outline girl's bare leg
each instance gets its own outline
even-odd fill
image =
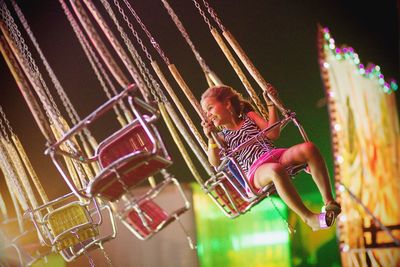
[[[292,210],[301,217],[304,222],[308,224],[311,228],[315,229],[319,229],[319,223],[316,214],[309,210],[304,204],[292,182],[285,169],[281,164],[277,163],[267,163],[262,165],[256,170],[254,178],[255,187],[260,188],[266,185],[271,182],[273,182],[277,191],[279,195],[282,199],[288,206]]]
[[[325,204],[333,202],[334,200],[332,193],[332,190],[325,162],[320,153],[317,147],[312,143],[309,142],[296,145],[286,150],[280,159],[280,163],[286,168],[286,167],[294,165],[307,163],[310,169],[312,177],[318,188],[322,196],[323,200]]]

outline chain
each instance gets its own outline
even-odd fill
[[[12,135],[14,135],[13,129],[12,128],[3,110],[1,104],[0,107],[0,112],[7,127],[7,128],[11,134]],[[1,122],[1,118],[0,121],[2,131],[5,131],[3,124]],[[8,140],[8,135],[7,138]]]
[[[6,130],[3,123],[3,121],[0,117],[0,123],[1,131],[0,136],[6,138],[4,139],[8,142],[10,142],[10,140]]]
[[[160,56],[164,61],[166,65],[170,65],[170,61],[168,57],[166,56],[164,52],[159,45],[158,42],[155,41],[155,39],[148,30],[140,18],[132,7],[128,1],[124,0],[124,2],[131,13],[135,18],[137,22],[141,27],[147,36],[149,38],[150,42],[156,50]]]
[[[37,93],[41,96],[42,101],[48,113],[51,106],[58,117],[60,113],[54,100],[35,62],[30,51],[23,38],[8,9],[4,2],[2,12],[2,16],[6,23],[11,33],[12,37],[16,43],[20,51],[27,62],[30,70],[34,76],[34,78],[39,80],[42,89],[44,89],[47,96],[39,89]],[[50,103],[47,101],[50,100]]]
[[[80,118],[73,106],[70,100],[66,94],[65,91],[61,85],[54,72],[50,66],[42,51],[39,46],[39,45],[28,24],[25,17],[21,11],[21,10],[15,1],[16,0],[12,0],[11,2],[18,17],[29,37],[36,49],[54,85],[59,96],[73,124],[76,124],[80,119]]]
[[[158,102],[158,97],[155,92],[154,89],[150,83],[148,77],[143,70],[143,66],[144,64],[136,49],[133,46],[130,40],[119,23],[110,5],[107,1],[103,0],[101,0],[101,1],[103,5],[106,9],[109,15],[112,19],[117,28],[120,33],[120,35],[123,39],[125,44],[126,45],[138,68],[147,86],[147,88],[150,88],[150,92],[155,100],[156,101]],[[120,13],[124,16],[125,21],[129,22],[129,20],[128,19],[122,11],[121,6],[120,8],[119,3],[115,4],[118,8]],[[129,23],[127,24],[130,25],[132,27],[133,26]]]
[[[168,13],[172,19],[178,29],[190,47],[196,58],[204,73],[211,73],[210,69],[205,62],[205,60],[203,59],[191,40],[190,37],[182,23],[174,11],[171,7],[166,0],[162,0],[163,3],[165,8],[166,8]]]
[[[71,233],[75,235],[80,245],[81,245],[83,249],[83,253],[87,258],[91,267],[95,267],[95,264],[93,259],[88,253],[85,248],[85,246],[82,241],[81,241],[78,233],[76,229],[75,231],[71,231]]]
[[[199,4],[196,0],[192,0],[192,2],[193,2],[195,6],[198,10],[200,14],[203,18],[204,21],[208,26],[210,30],[210,31],[214,28],[211,25],[210,21],[209,20],[206,16],[204,12],[201,8]]]
[[[154,78],[138,53],[126,35],[121,33],[122,38],[124,38],[125,43],[127,46],[138,67],[150,90],[156,102],[159,102],[159,95],[163,101],[167,99],[161,90],[159,84]],[[124,20],[134,36],[141,47],[143,52],[145,53],[147,58],[151,61],[153,60],[147,49],[144,45],[136,30],[133,27],[133,26],[124,12],[119,3],[118,0],[114,0],[113,2],[118,9]],[[134,11],[128,2],[124,1],[131,12]],[[111,10],[111,8],[105,0],[100,0],[107,5],[106,9]],[[149,80],[149,79],[151,80],[151,85]],[[115,20],[115,15],[113,14]]]
[[[10,194],[14,193],[17,198],[19,203],[23,210],[27,210],[29,208],[28,201],[27,202],[28,197],[26,193],[21,186],[21,184],[18,179],[18,175],[15,168],[14,168],[12,160],[6,146],[10,142],[0,138],[0,164],[3,168],[2,169],[4,173],[4,177],[11,187],[9,188]]]
[[[278,207],[277,207],[275,202],[274,202],[272,197],[270,196],[268,196],[269,199],[275,209],[278,213],[281,218],[285,224],[289,233],[292,234],[296,233],[296,231],[292,225],[285,219],[283,215],[280,211]]]
[[[118,21],[110,5],[107,1],[103,0],[101,0],[102,3],[106,10],[116,26],[123,40],[135,62],[148,88],[150,88],[150,92],[155,100],[158,101],[158,97],[155,93],[153,88],[150,83],[147,76],[143,73],[142,65],[139,63],[143,61],[142,60],[126,34],[121,26]],[[128,19],[123,12],[122,8],[120,7],[119,3],[114,1],[114,3],[117,7],[119,11],[124,17],[125,21],[127,21],[129,26],[133,26],[130,24]]]
[[[102,242],[98,243],[98,245],[100,248],[110,267],[114,266],[112,264],[112,263],[111,259],[107,253],[106,252],[104,248],[102,243],[100,243]]]
[[[75,34],[83,49],[85,54],[88,59],[91,66],[103,90],[108,98],[111,100],[112,96],[109,90],[110,89],[114,95],[117,95],[117,91],[114,86],[106,72],[100,61],[93,50],[85,36],[79,27],[77,22],[71,13],[67,6],[63,0],[59,0],[65,14],[73,29]],[[114,109],[118,117],[122,117],[118,109]],[[109,87],[106,86],[106,81]]]
[[[217,24],[221,30],[221,31],[225,32],[225,28],[226,29],[222,24],[221,20],[218,17],[216,13],[212,7],[210,7],[209,3],[205,0],[203,0],[203,2],[204,6],[208,9],[207,10],[211,16]],[[192,0],[194,1],[196,0]]]
[[[61,100],[63,104],[72,123],[76,125],[81,119],[76,110],[72,104],[64,89],[61,85],[50,65],[44,55],[41,49],[26,20],[26,19],[21,10],[15,1],[16,0],[11,0],[12,4],[17,15],[24,28],[37,51],[48,73]],[[92,136],[89,130],[86,128],[83,130],[84,134],[90,138]],[[81,133],[79,136],[82,142],[86,142]]]

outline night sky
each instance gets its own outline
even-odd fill
[[[222,0],[210,2],[225,25],[237,39],[267,81],[275,85],[285,105],[297,113],[310,138],[321,150],[328,163],[328,168],[332,168],[328,115],[326,106],[322,105],[324,96],[324,90],[319,71],[317,45],[317,24],[328,27],[337,45],[345,44],[354,48],[364,66],[370,62],[379,65],[386,79],[393,78],[399,81],[399,31],[398,8],[395,1],[388,0],[370,3],[358,0],[352,1],[339,0],[331,1],[310,0],[306,1],[272,0],[245,1],[233,0]],[[82,119],[106,99],[58,2],[54,0],[30,1],[18,1],[41,48]],[[1,95],[0,102],[15,132],[20,138],[25,147],[34,167],[49,193],[53,197],[66,190],[60,177],[48,157],[43,154],[46,141],[40,132],[3,59],[0,59],[0,81]],[[200,97],[201,93],[207,86],[201,70],[189,48],[175,27],[159,0],[130,1],[167,56],[178,68],[196,97]],[[169,1],[185,26],[198,50],[209,66],[225,83],[242,90],[242,86],[212,38],[206,26],[194,7],[191,0]],[[176,161],[170,170],[182,181],[194,181],[173,146],[169,146],[172,155]],[[154,50],[148,44],[145,36],[141,35],[153,56],[166,71],[165,66]],[[39,57],[35,57],[42,74],[47,77]],[[193,118],[198,122],[195,114],[188,103],[184,102]],[[308,182],[303,184],[303,191],[316,189],[308,189]],[[171,144],[170,137],[166,136],[166,144]],[[48,85],[57,98],[49,80]],[[10,10],[12,4],[5,0]],[[34,51],[34,47],[30,45],[30,50]],[[5,186],[1,179],[3,191]],[[257,91],[256,83],[252,83]],[[24,34],[25,41],[29,38]],[[63,110],[61,103],[59,108]]]

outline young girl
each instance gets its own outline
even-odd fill
[[[334,200],[325,163],[319,151],[313,143],[309,142],[298,144],[288,148],[275,148],[272,141],[277,139],[281,133],[278,126],[267,132],[264,140],[248,146],[238,152],[237,159],[246,174],[249,183],[256,191],[273,182],[279,195],[289,207],[301,217],[314,231],[325,228],[330,227],[341,210],[340,205]],[[224,145],[228,152],[278,120],[278,115],[275,107],[270,100],[268,104],[269,119],[268,121],[255,112],[251,104],[242,98],[240,94],[230,87],[224,85],[209,88],[202,94],[201,104],[208,120],[202,122],[202,127],[208,139],[208,159],[213,166],[218,166],[220,162],[220,150],[210,132],[216,132],[216,127],[224,129],[217,137]],[[313,213],[304,204],[291,181],[286,169],[292,165],[307,164],[313,178],[322,196],[326,211],[319,214]],[[277,92],[272,88],[270,94],[276,96]]]

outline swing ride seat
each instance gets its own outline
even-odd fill
[[[87,193],[92,196],[98,196],[106,199],[110,201],[114,201],[118,199],[130,189],[150,176],[171,165],[172,163],[166,152],[159,148],[159,140],[152,138],[139,121],[135,120],[102,142],[98,147],[96,153],[102,170],[89,184],[87,188]],[[147,115],[143,119],[148,120]],[[152,131],[156,131],[155,126]]]
[[[187,199],[178,181],[174,178],[168,178],[163,181],[152,188],[145,194],[135,200],[130,200],[124,211],[120,216],[123,224],[141,240],[147,240],[162,229],[172,222],[178,220],[178,216],[188,211],[190,207],[190,203]],[[184,203],[183,206],[178,207],[170,211],[168,211],[157,203],[155,199],[162,190],[166,188],[170,184],[175,185],[181,196]]]
[[[220,172],[215,175],[217,176],[211,178],[204,183],[205,191],[220,208],[224,213],[227,217],[234,218],[245,213],[256,203],[247,201],[240,193],[237,187],[241,186],[239,182],[228,179],[228,175],[224,172]]]
[[[52,247],[55,251],[59,252],[64,259],[69,262],[75,259],[89,249],[98,248],[97,244],[103,243],[116,237],[116,232],[115,221],[109,206],[104,204],[99,207],[96,199],[92,198],[88,201],[83,202],[80,200],[71,201],[70,198],[75,197],[74,193],[70,193],[48,202],[33,210],[28,210],[27,212],[35,226],[40,240],[46,245]],[[100,211],[106,209],[110,218],[112,231],[110,234],[100,235],[99,227],[103,221],[103,216]],[[65,253],[68,249],[69,253]]]
[[[256,192],[249,192],[246,188],[246,184],[248,187],[248,182],[244,180],[244,179],[237,170],[233,169],[231,164],[228,163],[230,174],[223,172],[224,177],[219,179],[212,178],[205,182],[206,191],[229,218],[234,218],[249,211],[252,207],[264,199],[276,193],[276,189],[273,183],[267,185]],[[304,170],[308,166],[305,164],[301,165],[297,165],[287,169],[289,176],[293,178],[298,173]]]
[[[245,174],[244,174],[234,156],[239,151],[250,144],[257,142],[264,137],[265,133],[275,127],[285,127],[289,121],[294,121],[296,124],[295,113],[290,113],[281,120],[263,130],[256,136],[241,144],[230,153],[223,158],[221,164],[217,168],[217,174],[205,182],[206,191],[229,218],[234,218],[246,212],[263,199],[276,193],[276,188],[272,182],[258,190],[251,188]],[[296,175],[301,171],[307,169],[307,164],[302,164],[289,167],[286,170],[289,176],[293,178]]]
[[[116,201],[130,189],[149,177],[173,164],[168,154],[154,123],[158,118],[158,111],[150,104],[145,102],[138,97],[138,89],[135,84],[131,84],[124,91],[110,99],[78,123],[72,128],[58,141],[47,149],[46,153],[50,154],[56,166],[60,170],[63,177],[76,196],[84,198],[99,197],[111,201]],[[79,151],[72,153],[62,150],[60,146],[64,143],[71,140],[76,135],[86,129],[95,121],[99,119],[102,115],[111,110],[118,103],[123,102],[124,98],[127,98],[132,111],[134,115],[134,119],[122,128],[115,132],[100,143],[96,149],[95,154],[91,157],[87,158]],[[70,157],[83,163],[89,163],[95,161],[99,164],[100,170],[96,177],[90,180],[83,193],[69,180],[72,180],[56,158],[56,154]],[[142,111],[146,112],[142,116]]]
[[[62,250],[94,237],[99,234],[98,227],[92,224],[88,210],[78,202],[74,202],[62,207],[48,214],[47,219],[47,223],[53,238],[52,242],[57,250],[58,251]]]

